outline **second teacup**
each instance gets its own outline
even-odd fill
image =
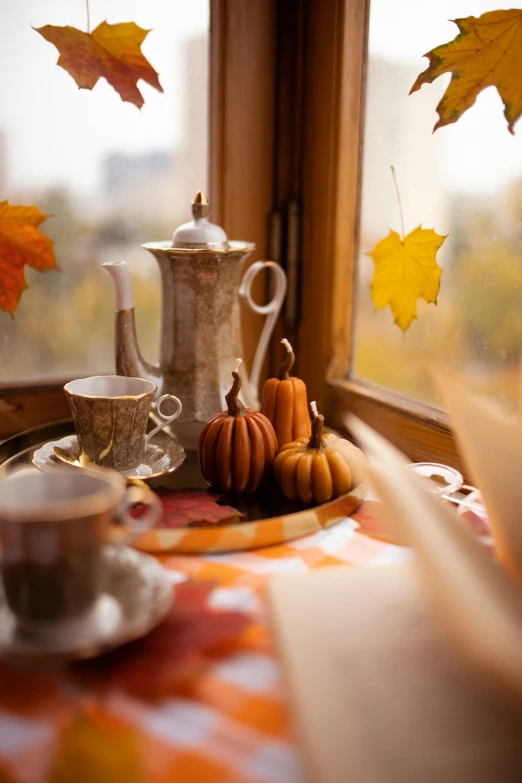
[[[112,526],[116,519],[121,525],[121,538],[129,542],[153,526],[161,516],[161,505],[156,495],[148,488],[135,486],[127,487],[123,478],[114,472],[97,468],[79,471],[64,468],[44,474],[32,469],[23,469],[0,481],[0,571],[7,602],[22,629],[36,631],[52,630],[54,624],[84,616],[105,588],[106,562],[103,557],[103,545],[111,538]],[[135,504],[145,505],[145,511],[138,519],[131,514]]]
[[[120,376],[98,376],[70,382],[64,386],[74,420],[80,453],[93,463],[120,471],[132,470],[141,464],[150,439],[161,429],[172,422],[180,415],[182,407],[181,401],[173,395],[165,394],[154,403],[154,398],[157,388],[153,382],[139,378]],[[164,421],[146,435],[148,416],[153,409]],[[168,415],[161,411],[161,405],[167,400],[172,400],[176,406],[175,413]]]

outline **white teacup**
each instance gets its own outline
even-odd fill
[[[161,429],[174,421],[181,414],[182,406],[180,399],[167,393],[154,402],[154,397],[158,387],[151,381],[123,376],[98,376],[72,381],[64,386],[74,420],[79,446],[79,453],[93,463],[120,471],[132,470],[140,465],[150,439]],[[155,410],[163,421],[146,436],[147,421],[151,410]],[[172,400],[177,408],[173,414],[167,414],[161,411],[161,405],[167,400]]]

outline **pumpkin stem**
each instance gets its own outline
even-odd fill
[[[246,414],[246,409],[242,402],[238,398],[239,393],[242,385],[242,382],[238,371],[242,361],[241,359],[237,359],[232,374],[234,380],[230,391],[224,396],[227,404],[229,416],[238,416]]]
[[[322,439],[322,434],[324,422],[324,416],[318,413],[316,402],[312,401],[310,405],[312,416],[312,432],[307,449],[320,449],[325,447],[325,443]]]
[[[293,351],[292,347],[288,340],[285,338],[280,342],[286,347],[287,353],[285,360],[280,364],[278,371],[278,376],[279,380],[288,380],[290,376],[289,374],[294,364],[295,360],[295,355]]]

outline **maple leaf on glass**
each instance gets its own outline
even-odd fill
[[[36,29],[46,40],[55,45],[61,55],[56,63],[66,70],[74,79],[79,88],[92,89],[100,78],[104,78],[118,93],[123,100],[141,108],[145,102],[136,82],[141,79],[157,90],[163,92],[157,73],[142,53],[140,48],[149,31],[141,28],[132,22],[126,23],[110,24],[104,21],[90,33],[68,26],[47,25]]]
[[[420,297],[428,303],[436,303],[439,290],[442,271],[436,261],[436,254],[446,237],[438,234],[432,229],[424,229],[420,226],[411,231],[403,241],[398,233],[391,230],[388,236],[377,243],[370,255],[374,262],[375,268],[371,289],[374,303],[377,309],[390,305],[396,324],[405,332],[416,317],[416,303]]]
[[[85,678],[87,683],[98,684],[107,689],[117,688],[144,699],[153,700],[160,699],[186,688],[197,679],[212,658],[225,653],[238,646],[238,640],[250,621],[249,616],[243,612],[215,609],[209,603],[209,599],[216,585],[212,582],[200,582],[188,581],[175,585],[173,605],[167,617],[145,637],[97,659],[78,664],[76,670],[79,676]]]
[[[45,271],[57,268],[52,240],[39,231],[40,224],[48,217],[35,206],[13,206],[4,200],[0,205],[0,308],[13,315],[19,303],[22,292],[28,287],[25,279],[24,268],[26,264],[40,271]]]
[[[429,58],[429,67],[418,76],[409,94],[414,92],[426,83],[431,83],[441,75],[449,72],[453,74],[449,85],[436,109],[440,117],[434,129],[456,122],[474,103],[478,94],[487,87],[495,86],[503,102],[509,131],[514,134],[514,125],[522,113],[522,9],[492,11],[477,17],[453,19],[460,32],[453,41],[439,46],[424,55]]]

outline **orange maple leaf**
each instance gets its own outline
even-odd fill
[[[22,292],[27,286],[24,273],[24,264],[29,265],[38,270],[44,271],[56,268],[56,262],[52,240],[39,231],[38,226],[48,217],[35,206],[13,206],[4,200],[0,205],[0,308],[13,315],[18,305]]]
[[[57,64],[66,70],[75,80],[79,88],[92,89],[100,78],[104,78],[118,93],[122,99],[135,105],[139,108],[143,107],[144,99],[137,87],[137,82],[140,78],[159,91],[163,92],[157,73],[142,53],[140,48],[149,31],[141,28],[132,22],[126,23],[110,24],[104,21],[90,34],[72,27],[48,25],[34,29],[57,48],[60,54]]]
[[[509,131],[514,134],[514,125],[522,113],[522,9],[490,11],[477,18],[470,17],[453,20],[460,31],[453,41],[439,46],[424,55],[429,58],[429,67],[418,76],[409,94],[414,92],[426,83],[431,83],[442,74],[452,72],[452,79],[436,109],[440,117],[433,130],[455,122],[473,105],[479,92],[491,86],[495,86],[503,102]]]

